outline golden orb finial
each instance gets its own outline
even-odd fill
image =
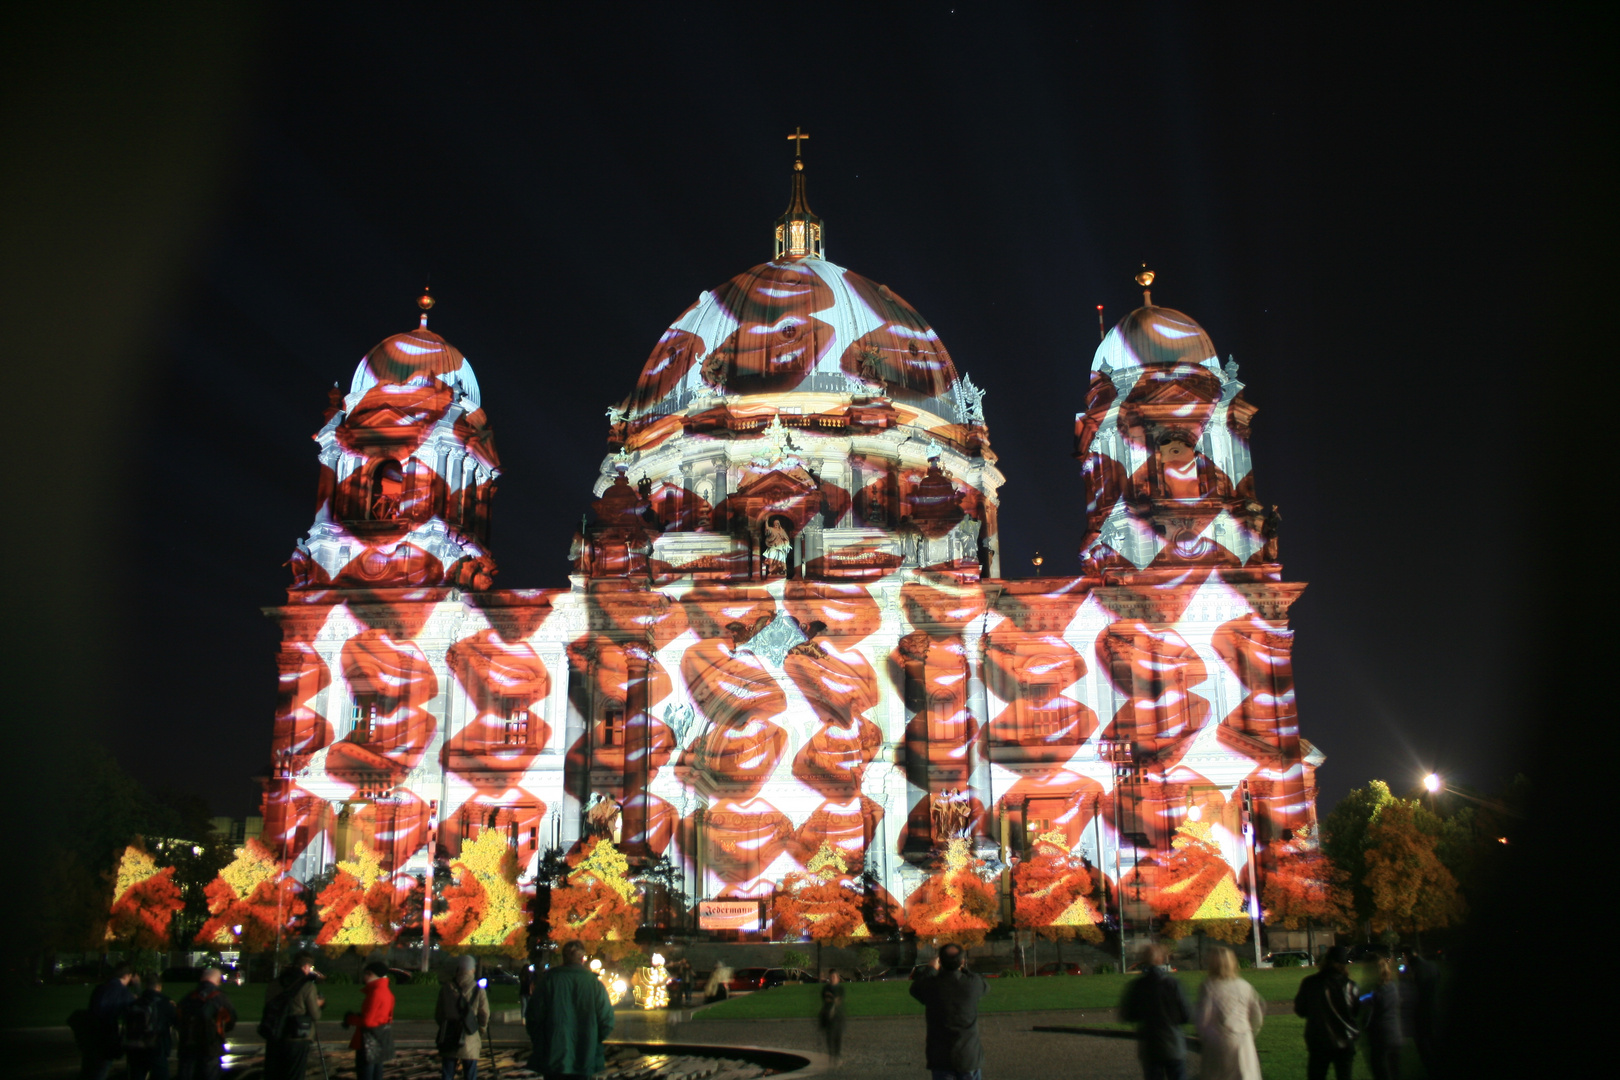
[[[419,327],[426,329],[428,322],[428,312],[435,304],[435,299],[430,295],[430,286],[425,286],[423,291],[416,301],[421,313]]]
[[[1144,262],[1141,271],[1136,275],[1134,280],[1144,289],[1144,306],[1152,306],[1150,287],[1155,278],[1155,273],[1147,268]]]

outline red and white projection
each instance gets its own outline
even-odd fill
[[[1255,496],[1243,386],[1193,319],[1150,302],[1113,327],[1097,350],[1075,436],[1082,481],[1072,494],[1082,576],[1009,580],[998,575],[998,472],[979,391],[928,324],[899,294],[824,259],[823,222],[808,211],[800,169],[789,211],[777,224],[778,257],[706,292],[664,332],[627,397],[609,410],[607,458],[577,510],[587,509],[563,588],[499,589],[486,535],[499,467],[478,384],[465,357],[425,325],[385,340],[363,359],[317,435],[322,475],[314,525],[294,553],[288,602],[272,611],[284,631],[265,842],[304,880],[366,844],[396,876],[422,870],[432,828],[449,855],[489,830],[503,830],[527,876],[544,850],[607,835],[632,859],[671,858],[689,900],[765,900],[815,856],[871,875],[890,911],[949,891],[945,873],[1045,859],[1064,899],[1026,908],[1085,922],[1117,909],[1116,882],[1130,884],[1126,916],[1173,911],[1205,918],[1241,916],[1252,846],[1312,823],[1316,751],[1298,735],[1286,612],[1304,586],[1281,581],[1276,514]],[[1196,877],[1167,871],[1191,822],[1204,859]]]

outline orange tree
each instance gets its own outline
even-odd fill
[[[1232,871],[1212,838],[1210,824],[1200,821],[1187,821],[1178,827],[1172,840],[1171,851],[1164,860],[1160,884],[1150,895],[1150,902],[1156,912],[1167,920],[1161,933],[1174,941],[1196,932],[1226,942],[1241,943],[1249,937],[1250,923]]]
[[[1060,830],[1037,837],[1030,859],[1020,862],[1013,873],[1015,899],[1014,922],[1018,928],[1030,930],[1049,940],[1070,940],[1078,938],[1097,945],[1103,941],[1099,914],[1089,898],[1093,883],[1081,860],[1071,853]]]
[[[291,936],[303,922],[305,903],[298,895],[299,887],[269,850],[258,839],[250,839],[244,847],[236,849],[235,857],[205,889],[210,917],[197,932],[196,941],[217,946],[237,945],[249,951],[265,951],[276,947],[279,938]]]
[[[972,853],[967,840],[958,838],[948,842],[940,871],[921,884],[907,900],[904,924],[921,938],[940,944],[951,942],[968,948],[982,943],[986,932],[997,923],[998,907],[994,887],[980,876],[985,864]]]
[[[549,919],[550,938],[555,942],[579,940],[596,953],[611,961],[633,952],[635,931],[639,921],[639,900],[636,887],[627,877],[628,861],[606,837],[596,837],[574,858],[564,886],[552,888]]]
[[[364,950],[389,945],[398,934],[402,917],[402,892],[380,864],[380,853],[361,842],[356,842],[353,861],[338,861],[334,880],[316,898],[322,925],[315,943],[333,955],[352,946]]]
[[[489,827],[472,839],[464,841],[459,856],[450,862],[453,883],[442,892],[447,910],[434,917],[434,928],[450,951],[508,955],[517,959],[526,956],[528,918],[524,898],[519,886],[516,853],[503,830]]]
[[[1327,857],[1310,828],[1297,830],[1291,840],[1270,842],[1266,848],[1270,867],[1261,890],[1262,908],[1267,925],[1293,930],[1303,927],[1309,932],[1318,924],[1337,930],[1348,930],[1353,922],[1350,892],[1346,884],[1347,875]],[[1309,942],[1314,957],[1314,944]]]
[[[1436,855],[1437,837],[1420,829],[1416,805],[1406,800],[1393,800],[1367,829],[1364,854],[1366,869],[1365,882],[1372,906],[1371,929],[1382,932],[1420,931],[1445,926],[1462,918],[1465,908],[1456,879]]]
[[[778,936],[803,934],[820,943],[840,947],[847,946],[853,939],[871,937],[861,913],[862,896],[841,852],[828,841],[823,841],[816,855],[807,863],[804,871],[795,871],[785,876],[773,902],[772,913]]]
[[[160,868],[138,839],[126,848],[113,875],[113,897],[105,934],[106,941],[121,943],[132,949],[167,951],[170,946],[170,925],[174,916],[185,904],[180,889],[173,880],[175,871],[173,867]]]

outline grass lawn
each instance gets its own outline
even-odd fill
[[[981,1002],[981,1012],[1114,1008],[1131,976],[1113,975],[1031,977],[991,979],[990,992]],[[819,985],[790,984],[721,1002],[697,1014],[701,1020],[810,1017],[820,1008]],[[903,979],[867,983],[845,982],[847,1014],[854,1016],[921,1014],[922,1008],[909,995],[909,983]],[[1292,1001],[1300,980],[1313,969],[1244,970],[1243,975],[1267,1001]],[[1193,1001],[1204,975],[1200,971],[1178,973]]]
[[[12,1028],[63,1026],[68,1013],[87,1004],[91,986],[43,986],[19,996],[3,1025]],[[431,1020],[438,990],[437,984],[394,986],[397,1020]],[[238,1009],[242,1023],[252,1027],[259,1020],[265,1000],[266,984],[250,984],[242,987],[227,987],[226,992]],[[327,1004],[323,1014],[326,1019],[340,1020],[345,1012],[358,1011],[361,1000],[361,987],[357,985],[329,985],[321,988]],[[498,1011],[517,1008],[517,988],[511,984],[488,987],[491,1010]],[[165,993],[177,1000],[192,989],[191,985],[165,986]]]

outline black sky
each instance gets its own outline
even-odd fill
[[[569,538],[605,451],[604,405],[625,395],[661,330],[701,292],[770,256],[770,225],[788,199],[789,131],[805,128],[810,203],[826,221],[828,257],[898,291],[932,322],[961,368],[989,391],[985,412],[1002,471],[1004,573],[1022,574],[1038,548],[1050,573],[1074,573],[1083,514],[1071,433],[1097,339],[1095,304],[1114,321],[1141,301],[1131,276],[1143,260],[1158,273],[1155,301],[1190,313],[1238,363],[1258,413],[1253,443],[1260,496],[1282,508],[1285,574],[1311,585],[1293,612],[1302,731],[1325,751],[1324,802],[1375,776],[1405,788],[1428,766],[1488,788],[1520,768],[1539,673],[1527,643],[1541,611],[1534,504],[1545,430],[1538,408],[1562,277],[1590,228],[1596,157],[1612,157],[1612,125],[1575,27],[1549,24],[1544,14],[1302,17],[1292,8],[1120,5],[1116,15],[1064,6],[941,3],[860,7],[597,6],[589,19],[540,7],[346,6],[55,15],[15,29],[16,61],[6,72],[6,292],[18,321],[11,380],[24,434],[11,472],[18,725],[47,740],[103,738],[144,781],[198,790],[222,812],[251,813],[269,745],[276,633],[258,609],[284,595],[287,553],[311,520],[324,393],[379,339],[414,325],[416,291],[431,274],[435,328],[473,361],[504,464],[493,543],[506,588],[564,585]]]

